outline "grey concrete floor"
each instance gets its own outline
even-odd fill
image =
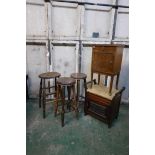
[[[52,103],[48,104],[46,117],[44,120],[42,117],[42,109],[39,108],[37,99],[31,99],[27,101],[27,118],[26,145],[26,149],[27,155],[128,155],[129,153],[129,105],[121,105],[118,119],[114,121],[112,126],[110,130],[106,124],[88,115],[84,117],[83,109],[83,105],[80,106],[80,113],[78,121],[73,112],[65,114],[65,125],[62,129],[60,115],[54,118],[53,107]]]

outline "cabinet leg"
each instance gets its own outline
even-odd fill
[[[113,84],[113,76],[111,76],[111,80],[110,84],[109,95],[111,95],[112,88]]]
[[[100,82],[100,74],[98,74],[98,85]]]
[[[116,89],[118,89],[119,76],[120,74],[121,73],[117,74],[116,85]]]
[[[42,93],[42,80],[41,78],[40,83],[39,96],[39,108],[41,108],[41,103],[42,97],[41,99]]]

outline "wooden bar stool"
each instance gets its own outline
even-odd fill
[[[45,118],[45,115],[46,103],[48,101],[52,99],[46,99],[47,96],[51,95],[55,95],[56,93],[56,86],[57,88],[56,84],[57,78],[61,76],[61,74],[56,72],[45,72],[47,73],[43,73],[39,75],[40,81],[39,97],[39,108],[41,108],[41,103],[42,101],[43,109],[43,118]],[[49,81],[50,79],[54,79],[55,80],[55,84],[52,86],[50,86],[50,81]],[[46,87],[46,80],[48,80],[48,86],[49,87]],[[51,88],[54,88],[54,91],[51,91]],[[46,90],[48,90],[48,94],[47,92]]]
[[[79,97],[83,97],[84,96],[79,96],[80,82],[80,80],[84,80],[85,96],[86,94],[86,81],[87,75],[83,73],[72,73],[71,76],[73,78],[77,81],[77,97],[76,98],[78,103],[79,101]]]
[[[77,118],[78,118],[78,108],[76,100],[75,89],[75,85],[76,81],[72,78],[68,77],[62,77],[58,79],[57,82],[56,100],[55,101],[55,116],[57,115],[58,105],[59,98],[60,98],[61,104],[61,109],[62,107],[61,114],[61,124],[63,128],[64,124],[64,113],[66,113],[65,108],[64,110],[65,102],[65,89],[67,86],[68,94],[68,101],[66,101],[70,103],[69,108],[71,105],[72,110],[74,110]],[[70,98],[72,92],[72,96],[70,100]]]

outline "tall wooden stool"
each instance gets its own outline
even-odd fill
[[[79,101],[79,96],[80,98],[79,94],[80,84],[80,80],[83,80],[84,82],[85,96],[86,94],[86,81],[87,75],[83,73],[72,73],[71,76],[73,78],[77,81],[77,97],[76,98],[78,103]],[[81,95],[81,97],[82,97],[82,96]]]
[[[64,124],[64,113],[66,113],[65,108],[64,110],[65,102],[65,89],[67,86],[68,92],[68,100],[70,104],[70,105],[72,108],[73,111],[74,109],[77,119],[78,117],[78,108],[76,100],[75,89],[75,85],[76,81],[72,78],[68,77],[62,77],[58,79],[57,82],[56,100],[55,101],[55,116],[57,115],[58,105],[59,98],[60,96],[61,104],[61,109],[62,107],[61,114],[61,124],[63,128]],[[71,92],[72,94],[71,100],[70,98]]]
[[[41,108],[41,103],[42,101],[43,109],[43,118],[45,118],[45,112],[46,106],[46,102],[52,100],[50,99],[46,99],[47,96],[51,95],[55,95],[56,93],[56,87],[57,87],[56,84],[57,78],[61,76],[61,74],[56,72],[45,72],[47,73],[43,73],[39,75],[40,81],[39,97],[39,108]],[[48,87],[46,87],[46,80],[51,80],[49,79],[53,79],[55,80],[55,84],[52,86],[50,86],[50,81],[48,81]],[[55,90],[53,91],[51,91],[51,88],[54,88]],[[48,94],[47,92],[46,90],[48,90]]]

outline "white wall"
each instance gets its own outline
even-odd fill
[[[26,46],[26,63],[26,69],[28,76],[29,80],[28,78],[29,94],[29,96],[33,98],[34,97],[38,97],[39,91],[39,83],[40,81],[38,75],[44,72],[47,72],[49,69],[48,57],[48,53],[46,43],[45,41],[44,44],[40,45],[38,44],[41,43],[36,41],[34,45],[34,43],[33,41],[29,41]],[[42,42],[43,44],[43,40]]]
[[[34,67],[27,67],[27,71],[31,80],[34,79],[35,82],[31,82],[30,91],[33,97],[37,97],[39,90],[39,80],[37,75],[46,70],[54,71],[58,71],[64,76],[69,76],[71,72],[76,72],[80,69],[78,68],[79,54],[79,41],[81,39],[83,47],[82,51],[81,60],[81,71],[86,73],[89,80],[90,71],[90,67],[91,55],[92,47],[83,46],[87,45],[92,46],[92,44],[110,44],[112,40],[112,42],[116,43],[129,45],[129,20],[128,22],[129,10],[126,8],[119,8],[117,11],[113,8],[103,6],[89,5],[82,5],[74,4],[63,2],[59,2],[51,1],[51,3],[46,3],[42,0],[27,0],[26,2],[27,16],[26,20],[27,24],[27,37],[26,35],[27,42],[36,41],[46,42],[46,47],[41,47],[37,45],[33,46],[27,46],[27,55],[29,55],[27,58],[27,66],[32,66],[31,61],[31,56],[33,57],[33,61],[40,64],[40,66]],[[123,95],[124,100],[128,101],[129,94],[128,89],[128,85],[129,81],[128,76],[129,60],[128,56],[129,50],[126,48],[123,53],[123,58],[122,67],[119,84],[119,87],[126,86],[126,89]],[[114,4],[116,3],[116,0],[77,0],[80,2],[84,2]],[[116,22],[115,36],[113,41],[112,39],[113,29],[114,23],[114,19],[115,11],[117,15]],[[128,5],[128,0],[118,0],[118,5]],[[99,33],[99,38],[93,38],[93,32]],[[37,56],[33,54],[33,48],[38,48]],[[51,56],[50,58],[51,62],[49,66],[49,60],[48,53],[49,51]]]

